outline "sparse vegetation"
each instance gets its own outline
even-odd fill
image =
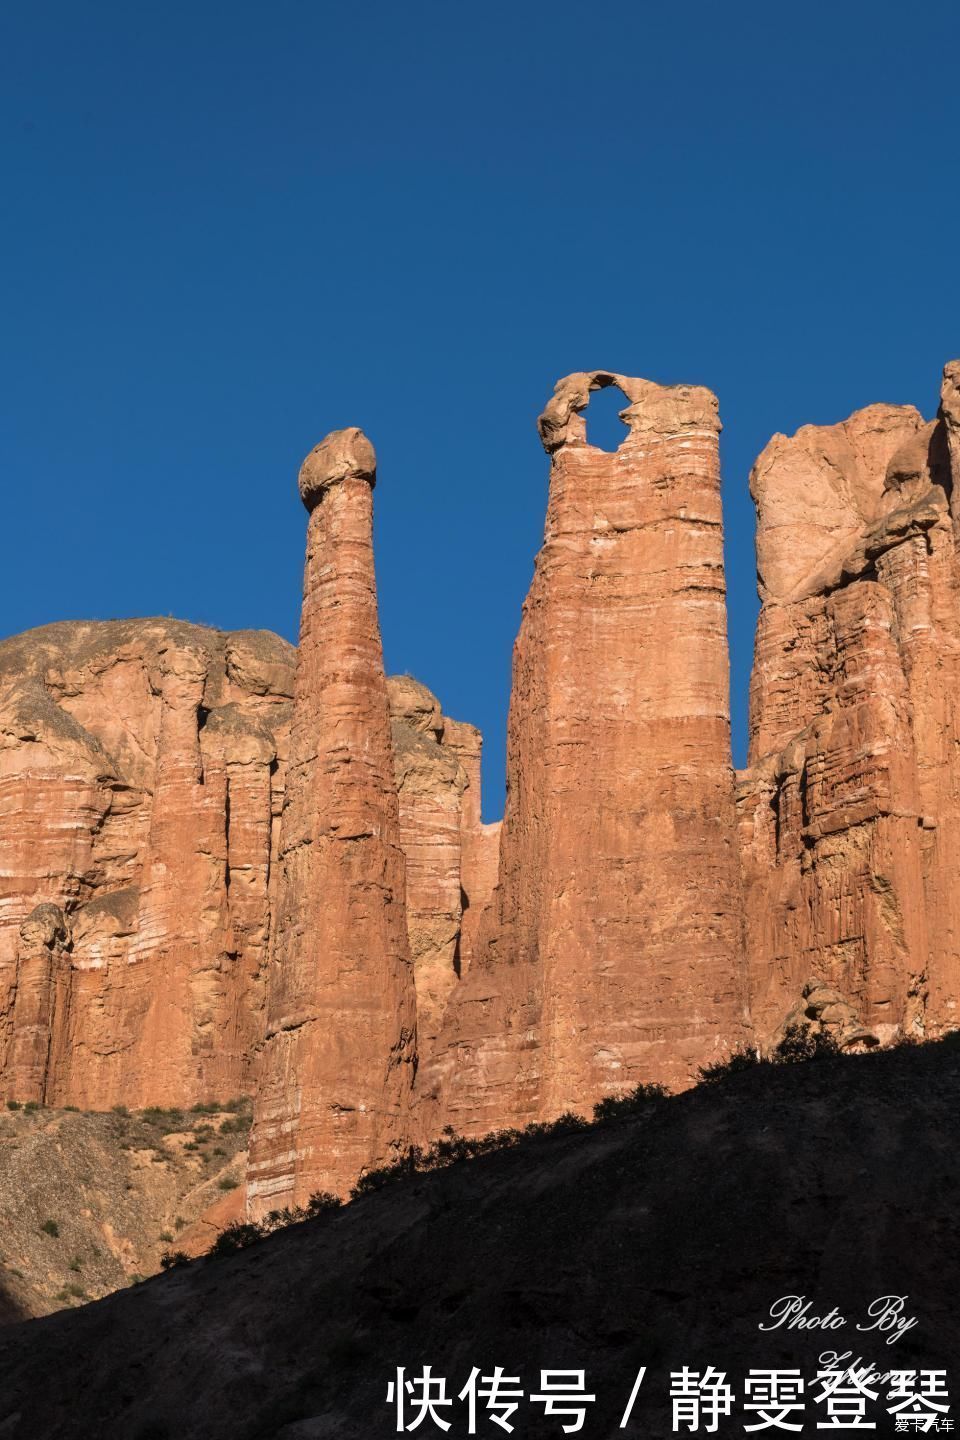
[[[772,1057],[775,1064],[788,1064],[835,1057],[841,1054],[840,1047],[831,1033],[794,1024],[786,1030],[783,1037],[775,1049]]]
[[[69,1299],[86,1300],[90,1298],[82,1286],[72,1283],[62,1288],[54,1297],[63,1304]]]
[[[161,1268],[166,1271],[176,1267],[190,1263],[190,1258],[187,1253],[181,1250],[175,1251],[165,1251],[161,1256],[160,1260]]]
[[[75,1255],[70,1259],[68,1268],[73,1272],[78,1273],[82,1271],[83,1265],[82,1257]]]
[[[42,1224],[40,1228],[43,1233],[53,1238],[59,1237],[59,1225],[54,1219],[48,1218]]]
[[[732,1051],[726,1058],[699,1067],[699,1084],[713,1084],[748,1070],[753,1070],[769,1062],[765,1061],[757,1049],[742,1047]]]
[[[143,1122],[149,1125],[160,1129],[166,1134],[184,1127],[184,1115],[181,1109],[175,1108],[168,1109],[158,1106],[149,1106],[140,1113],[140,1117]]]
[[[112,1107],[112,1113],[123,1118],[129,1118],[130,1112],[127,1106],[123,1104],[117,1104]]]
[[[236,1221],[225,1227],[207,1253],[212,1256],[230,1254],[254,1244],[272,1234],[291,1225],[333,1214],[343,1206],[339,1197],[328,1192],[318,1192],[312,1195],[306,1206],[273,1210],[260,1221]]]
[[[160,1231],[159,1237],[160,1241],[167,1243],[171,1243],[174,1238],[173,1234],[167,1230]]]
[[[22,1108],[20,1102],[14,1099],[10,1099],[6,1101],[7,1109],[11,1111],[18,1111]]]
[[[339,1196],[328,1192],[314,1192],[303,1211],[296,1211],[296,1219],[312,1219],[323,1215],[332,1213],[342,1208],[343,1203]],[[288,1213],[273,1211],[273,1215]]]
[[[272,1232],[264,1226],[264,1222],[246,1222],[236,1221],[229,1225],[220,1233],[208,1252],[212,1256],[216,1256],[233,1253],[238,1250],[250,1246]]]
[[[725,1059],[700,1068],[700,1082],[707,1084],[717,1083],[745,1071],[764,1067],[833,1059],[843,1054],[832,1034],[799,1024],[788,1026],[777,1046],[765,1056],[757,1048],[743,1047],[734,1051]]]
[[[239,1181],[235,1177],[229,1176],[221,1176],[218,1181],[218,1187],[221,1191],[228,1192],[238,1188]]]
[[[668,1093],[662,1085],[641,1083],[626,1095],[606,1097],[595,1105],[593,1111],[593,1119],[596,1124],[602,1124],[614,1121],[633,1118],[641,1114],[649,1112],[651,1106],[665,1098]]]
[[[248,1113],[239,1113],[221,1122],[219,1129],[221,1135],[240,1134],[246,1133],[251,1128],[252,1120],[252,1115]]]
[[[522,1143],[576,1134],[589,1130],[592,1122],[572,1112],[566,1112],[553,1121],[531,1123],[524,1129],[506,1128],[473,1140],[457,1135],[450,1126],[446,1128],[438,1141],[426,1147],[412,1146],[391,1164],[366,1172],[351,1190],[351,1198],[358,1199],[404,1176],[429,1172],[498,1151],[513,1148]]]
[[[26,1112],[34,1113],[40,1110],[41,1106],[39,1102],[35,1100],[31,1100],[24,1103],[22,1108]]]

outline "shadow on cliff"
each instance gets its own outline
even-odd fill
[[[0,1279],[0,1326],[16,1324],[29,1318],[27,1311],[18,1301],[15,1295],[8,1290]]]
[[[251,1439],[395,1435],[396,1416],[384,1397],[398,1366],[446,1377],[452,1435],[466,1433],[466,1407],[455,1398],[475,1366],[518,1376],[527,1395],[540,1392],[541,1368],[584,1368],[591,1395],[584,1436],[615,1433],[639,1366],[648,1367],[626,1434],[657,1440],[672,1433],[668,1401],[671,1369],[725,1369],[738,1397],[749,1368],[796,1365],[812,1381],[824,1349],[850,1350],[878,1367],[948,1368],[960,1350],[957,1186],[960,1181],[960,1041],[790,1065],[743,1065],[696,1089],[643,1106],[635,1115],[568,1134],[547,1134],[429,1173],[396,1178],[344,1208],[281,1231],[238,1254],[202,1260],[81,1309],[12,1327],[0,1336],[0,1436]],[[807,1296],[820,1316],[835,1305],[848,1324],[837,1332],[757,1329],[775,1300],[787,1294]],[[890,1348],[879,1333],[855,1331],[881,1295],[902,1295],[918,1323]],[[560,1436],[560,1421],[525,1399],[516,1418],[518,1434]],[[743,1418],[736,1406],[729,1433],[742,1433]],[[487,1414],[478,1417],[478,1433],[491,1433]],[[420,1433],[440,1434],[427,1418]],[[822,1418],[811,1402],[807,1424]]]

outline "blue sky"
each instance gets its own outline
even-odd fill
[[[559,375],[591,367],[711,386],[721,399],[736,758],[741,759],[756,598],[748,468],[773,431],[839,419],[869,401],[911,402],[933,415],[942,363],[960,353],[956,71],[960,26],[955,3],[726,4],[409,3],[66,4],[7,4],[0,25],[0,155],[2,204],[0,634],[59,619],[163,613],[226,627],[264,626],[296,638],[305,518],[294,484],[300,458],[330,428],[359,423],[378,448],[377,560],[387,668],[414,673],[438,692],[448,713],[483,727],[487,817],[500,813],[511,650],[543,525],[548,470],[534,422]]]

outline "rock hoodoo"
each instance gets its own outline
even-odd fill
[[[281,825],[276,908],[267,1005],[267,1021],[252,1135],[247,1197],[254,1213],[305,1200],[316,1190],[344,1192],[364,1167],[386,1160],[409,1129],[408,1114],[416,1051],[415,994],[406,924],[404,866],[371,543],[375,452],[360,430],[334,431],[309,454],[300,472],[300,493],[310,514],[287,782]]]

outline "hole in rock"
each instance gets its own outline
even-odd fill
[[[619,417],[619,412],[628,406],[628,400],[616,386],[610,385],[591,393],[585,414],[587,443],[608,453],[616,451],[629,433],[629,428]]]

